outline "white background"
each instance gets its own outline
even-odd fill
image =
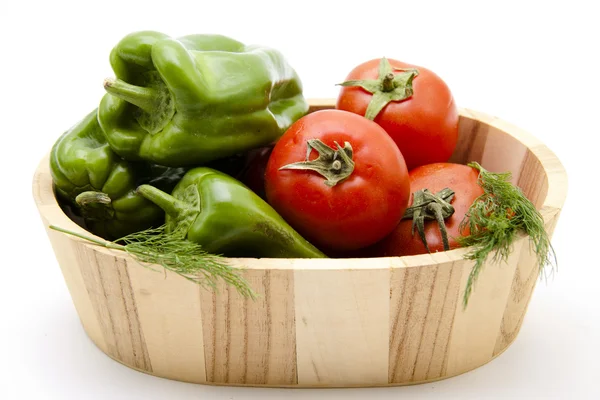
[[[496,398],[529,399],[533,398],[600,399],[600,263],[598,255],[598,195],[598,116],[600,112],[599,13],[591,8],[595,1],[392,1],[335,2],[247,1],[236,4],[230,1],[108,1],[90,2],[38,1],[0,1],[0,138],[2,270],[0,278],[0,399],[148,399],[346,399],[450,398],[471,399]],[[525,128],[546,143],[560,157],[569,175],[569,195],[552,241],[559,257],[559,270],[553,281],[538,284],[520,335],[507,352],[491,363],[473,372],[444,381],[411,387],[372,389],[312,390],[249,389],[194,385],[165,380],[133,371],[109,359],[94,346],[83,331],[31,197],[31,179],[38,162],[61,133],[95,107],[103,93],[102,80],[112,74],[108,61],[109,50],[128,32],[145,29],[159,30],[174,36],[196,33],[222,33],[248,43],[262,43],[282,50],[303,79],[306,97],[336,97],[336,86],[357,63],[384,55],[427,67],[438,73],[450,86],[460,106],[485,111]]]

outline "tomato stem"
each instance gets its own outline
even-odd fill
[[[413,95],[413,80],[419,73],[417,69],[405,69],[393,68],[385,57],[380,60],[378,79],[360,80],[350,80],[339,84],[340,86],[351,87],[356,86],[360,87],[373,95],[365,113],[365,118],[374,120],[381,111],[388,103],[393,101],[397,102],[406,100]],[[393,71],[402,71],[396,75]]]
[[[382,80],[382,90],[385,92],[390,92],[394,90],[395,88],[394,79],[394,75],[391,71],[390,73],[386,74],[384,78]]]
[[[413,195],[413,203],[405,212],[403,219],[413,219],[412,230],[413,235],[416,228],[427,252],[430,253],[424,230],[424,220],[436,220],[441,232],[444,250],[449,250],[449,244],[446,225],[444,220],[454,214],[454,208],[450,203],[454,196],[455,192],[449,188],[445,188],[435,194],[426,189],[416,191]]]
[[[343,149],[336,141],[335,143],[337,150],[331,148],[318,139],[308,139],[307,146],[306,160],[289,164],[278,169],[281,170],[287,169],[300,170],[308,170],[316,172],[326,178],[324,183],[328,186],[333,187],[338,183],[348,178],[353,172],[355,163],[352,158],[353,154],[352,146],[349,142],[345,142]],[[320,155],[314,160],[309,160],[309,156],[313,149]]]

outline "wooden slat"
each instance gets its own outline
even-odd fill
[[[477,161],[481,160],[487,141],[489,130],[489,126],[483,125],[476,120],[462,115],[459,120],[459,137],[456,148],[449,161],[455,163],[465,164],[471,161]]]
[[[525,241],[512,284],[509,299],[503,317],[494,352],[494,356],[505,350],[515,339],[522,326],[533,291],[537,283],[543,275],[540,276],[540,273],[535,252],[528,248],[529,242]],[[546,230],[551,237],[553,231],[558,219],[558,212],[556,212],[554,218],[550,218],[546,224]],[[552,274],[553,265],[548,265],[542,274]]]
[[[151,271],[132,261],[128,263],[128,270],[136,302],[139,319],[142,326],[152,328],[143,330],[147,350],[151,363],[153,373],[164,377],[182,380],[189,382],[202,383],[206,382],[204,350],[199,287],[195,284],[173,273],[162,271],[159,266],[157,271]]]
[[[537,158],[529,151],[527,151],[521,164],[516,183],[527,197],[538,209],[541,208],[548,191],[548,181],[543,172],[543,167]]]
[[[389,383],[396,383],[422,381],[440,377],[448,359],[448,347],[459,290],[462,269],[455,266],[453,262],[447,262],[434,266],[415,268],[395,268],[392,272],[391,286]]]
[[[535,254],[524,249],[516,269],[507,304],[505,309],[493,354],[496,355],[503,351],[509,344],[513,342],[521,327],[530,298],[539,276],[539,269],[537,268]]]
[[[107,346],[101,329],[101,325],[93,306],[88,293],[80,270],[79,261],[76,256],[76,246],[82,246],[70,238],[56,231],[47,228],[47,224],[45,224],[47,233],[50,240],[58,263],[61,269],[62,274],[81,322],[87,334],[94,343],[103,351],[107,352]]]
[[[223,285],[219,286],[219,292],[202,291],[201,297],[207,380],[216,383],[253,384],[297,384],[296,369],[294,310],[294,287],[292,271],[266,270],[248,270],[243,274],[260,297],[255,300],[242,298],[233,288]]]
[[[488,130],[488,134],[485,148],[479,160],[476,160],[485,168],[490,171],[500,173],[509,172],[513,175],[511,183],[516,184],[518,179],[523,160],[527,152],[527,148],[521,144],[515,139],[505,134],[501,131],[491,126]],[[506,149],[510,147],[510,151],[503,151],[499,149]]]
[[[495,349],[498,335],[508,300],[512,283],[522,247],[525,241],[521,240],[514,243],[513,252],[506,262],[495,263],[488,261],[481,272],[470,297],[468,306],[465,310],[462,305],[462,298],[473,263],[464,262],[460,286],[460,295],[455,312],[454,321],[449,348],[449,358],[444,375],[453,375],[471,370],[491,360]]]
[[[298,384],[305,386],[334,385],[386,384],[388,380],[389,336],[389,309],[390,275],[389,269],[376,270],[295,270],[295,279],[298,371]]]
[[[97,318],[100,323],[100,329],[105,341],[107,354],[126,364],[145,371],[152,372],[152,367],[147,350],[144,336],[138,316],[136,304],[127,269],[124,259],[101,252],[92,252],[85,244],[76,244],[75,249],[84,283]]]

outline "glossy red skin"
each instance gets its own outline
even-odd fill
[[[408,204],[410,189],[406,165],[402,155],[391,139],[382,128],[372,121],[352,113],[338,110],[322,110],[307,115],[292,125],[276,144],[267,165],[265,182],[268,201],[290,225],[308,240],[323,251],[353,250],[371,245],[389,234],[400,220]],[[347,140],[352,146],[355,169],[349,177],[332,188],[324,184],[325,178],[313,171],[279,170],[284,165],[305,160],[308,139],[316,139],[335,149],[334,141],[343,146]],[[316,159],[317,153],[313,150],[309,159]]]
[[[459,247],[456,238],[461,235],[468,235],[470,231],[467,226],[461,233],[459,226],[469,208],[478,196],[483,195],[483,190],[477,182],[478,172],[473,168],[465,165],[449,163],[435,163],[416,168],[410,171],[411,193],[426,188],[435,193],[447,187],[455,190],[455,196],[451,203],[455,209],[454,214],[445,220],[448,234],[450,250]],[[427,253],[418,233],[412,234],[412,220],[402,220],[390,235],[374,246],[371,256],[398,256],[422,254]],[[431,252],[444,251],[440,230],[436,221],[425,221],[425,235]],[[410,202],[412,206],[412,195]]]
[[[413,95],[406,100],[388,103],[377,116],[374,121],[384,128],[393,139],[401,151],[410,170],[422,165],[440,162],[447,162],[455,149],[458,138],[458,110],[453,97],[446,83],[438,76],[426,68],[409,64],[397,60],[387,59],[394,68],[417,68],[419,72],[413,82]],[[372,94],[359,87],[342,87],[338,96],[336,105],[337,109],[349,111],[364,116],[367,108],[372,98]],[[374,59],[359,65],[349,73],[346,80],[377,79],[380,59]]]

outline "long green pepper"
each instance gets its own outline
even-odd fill
[[[178,235],[182,238],[201,245],[206,252],[230,257],[323,258],[324,254],[296,232],[272,207],[242,183],[226,174],[207,167],[198,167],[188,171],[174,189],[171,195],[150,185],[141,185],[136,191],[165,210],[166,214],[166,234]]]

